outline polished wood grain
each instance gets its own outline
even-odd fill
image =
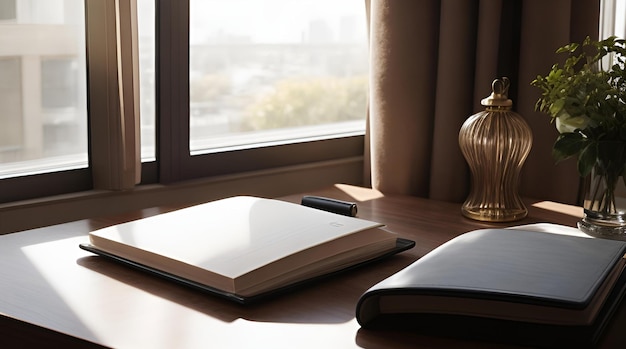
[[[90,347],[99,345],[120,348],[320,348],[448,348],[452,347],[483,348],[487,343],[459,340],[395,331],[371,331],[361,329],[355,319],[355,306],[361,294],[374,284],[408,265],[441,244],[460,234],[477,228],[496,227],[542,222],[551,222],[574,226],[582,213],[580,208],[548,202],[527,201],[529,216],[524,220],[512,223],[489,224],[470,220],[461,216],[459,204],[403,196],[383,195],[370,189],[341,185],[321,190],[284,197],[286,201],[299,202],[303,195],[319,195],[358,202],[359,217],[386,223],[387,229],[417,242],[415,248],[377,263],[333,277],[258,304],[242,306],[147,275],[92,255],[78,248],[78,244],[87,241],[87,234],[90,230],[167,211],[178,207],[162,207],[111,217],[103,217],[0,236],[0,321],[0,333],[5,344],[41,346]],[[619,327],[626,324],[626,311],[620,308],[601,343],[601,347],[626,347],[626,335]]]

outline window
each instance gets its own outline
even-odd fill
[[[155,148],[154,139],[161,139],[159,162],[161,182],[169,182],[184,179],[268,168],[350,155],[362,155],[362,136],[365,126],[368,62],[365,13],[364,3],[355,0],[342,2],[340,6],[331,1],[239,0],[235,1],[193,0],[174,8],[165,3],[141,0],[138,4],[141,77],[142,157],[149,160]],[[152,47],[155,14],[157,19],[163,16],[176,20],[155,27],[162,40]],[[157,109],[160,113],[160,131],[153,122]],[[317,143],[309,150],[304,146],[307,141]],[[291,16],[276,16],[289,10]],[[330,148],[331,156],[321,155]],[[157,90],[158,97],[152,94],[153,89]],[[168,88],[177,92],[167,93]]]
[[[346,1],[338,5],[331,1],[278,1],[231,1],[187,0],[174,2],[147,0],[121,0],[119,7],[137,2],[138,10],[142,159],[142,183],[173,182],[187,179],[278,168],[321,161],[362,157],[366,91],[367,49],[364,4],[358,0]],[[0,84],[0,119],[6,126],[0,147],[0,203],[90,189],[101,171],[123,171],[106,165],[107,156],[101,156],[102,137],[128,137],[120,130],[99,130],[94,124],[107,125],[106,112],[92,106],[88,121],[87,94],[93,99],[101,98],[102,87],[93,87],[103,80],[113,80],[101,86],[114,86],[115,72],[87,77],[87,60],[93,71],[96,64],[86,51],[115,50],[115,43],[104,42],[87,50],[85,44],[94,28],[85,28],[85,6],[116,6],[105,0],[0,0],[3,15],[11,16],[11,20],[0,20],[0,41],[11,44],[10,56],[0,56],[0,69],[6,77]],[[116,28],[108,17],[108,28]],[[132,22],[128,16],[122,27]],[[290,96],[288,106],[282,96]],[[279,112],[268,112],[278,106]],[[310,120],[323,120],[314,125]],[[108,100],[119,97],[113,93]],[[282,16],[289,10],[292,16]],[[127,71],[117,77],[129,75]]]
[[[602,0],[601,3],[600,26],[600,37],[605,38],[614,35],[622,38],[626,38],[626,0]]]
[[[358,156],[363,154],[363,133],[365,125],[367,81],[367,49],[365,9],[361,1],[347,1],[341,5],[330,1],[230,1],[192,0],[174,5],[158,1],[155,9],[157,21],[156,78],[157,144],[160,182],[169,182],[193,178],[228,174]],[[165,15],[169,21],[159,21]],[[289,11],[289,16],[279,15]]]
[[[0,138],[0,202],[57,193],[65,186],[62,182],[67,182],[69,190],[84,190],[89,188],[87,168],[87,118],[85,78],[84,9],[82,0],[1,0],[0,5],[0,39],[5,53],[0,55],[0,119],[1,125]],[[67,173],[66,180],[59,181],[57,174],[60,170]],[[37,178],[43,181],[34,187],[31,181]],[[46,182],[44,174],[54,172]],[[82,171],[78,179],[76,170]]]
[[[155,81],[156,77],[155,64],[155,0],[138,0],[137,4],[138,12],[138,39],[139,61],[140,91],[141,141],[141,155],[142,161],[154,161],[156,157],[155,150],[156,138],[155,140],[156,131],[155,127],[156,123],[155,116],[156,111],[155,94]]]
[[[613,35],[617,36],[621,38],[626,38],[626,0],[601,0],[600,19],[600,38],[603,39]]]
[[[84,22],[81,17],[73,17],[82,13],[82,0],[54,1],[44,0],[34,1],[3,1],[2,8],[12,8],[17,15],[14,23],[1,23],[0,37],[11,57],[0,57],[1,82],[0,93],[0,119],[3,125],[0,152],[0,178],[71,168],[85,168],[87,164],[87,129],[86,112]]]
[[[225,147],[240,146],[258,146],[266,142],[297,140],[302,137],[326,136],[343,132],[363,131],[367,105],[367,90],[368,56],[364,5],[355,1],[311,0],[294,2],[289,0],[256,1],[252,0],[223,1],[191,0],[190,23],[190,149],[193,154],[216,152]],[[288,16],[276,15],[289,12]]]
[[[616,36],[620,38],[626,38],[626,0],[602,0],[601,3],[599,36],[601,40],[612,36]],[[610,67],[612,59],[611,55],[607,55],[604,59],[602,63],[605,67]]]
[[[195,154],[218,151],[229,146],[257,146],[265,142],[315,136],[363,131],[366,106],[368,57],[364,6],[358,1],[345,1],[338,4],[333,1],[301,1],[277,0],[265,1],[243,0],[232,1],[192,0],[190,4],[189,60],[190,108],[190,151]],[[155,87],[154,60],[154,0],[139,0],[139,43],[141,72],[142,156],[147,159],[153,156],[154,138],[151,134],[154,128],[155,99],[152,93]],[[291,16],[276,16],[288,10]]]

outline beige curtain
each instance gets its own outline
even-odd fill
[[[458,145],[458,131],[467,117],[484,109],[479,101],[490,94],[493,79],[507,75],[511,81],[510,97],[513,101],[515,111],[525,117],[533,131],[533,147],[523,169],[520,187],[521,194],[527,197],[573,203],[577,200],[579,181],[573,160],[556,164],[551,156],[551,148],[557,134],[548,117],[533,110],[540,92],[529,84],[539,74],[545,74],[554,62],[564,57],[553,52],[568,42],[580,41],[587,35],[596,38],[598,34],[599,0],[586,1],[566,0],[366,0],[369,17],[371,59],[369,120],[366,141],[366,157],[371,163],[366,166],[366,181],[371,179],[371,186],[385,193],[398,193],[449,201],[462,202],[468,194],[470,173]]]

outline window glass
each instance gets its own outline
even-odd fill
[[[614,34],[622,38],[626,38],[626,0],[616,0],[615,19],[615,29]]]
[[[16,18],[16,0],[0,0],[0,21],[5,20],[15,20]]]
[[[151,161],[155,159],[155,51],[155,0],[137,0],[138,24],[138,36],[140,88],[140,107],[141,129],[141,153],[142,161]]]
[[[365,7],[362,1],[352,0],[339,1],[331,0],[236,0],[228,1],[206,0],[190,0],[190,149],[192,154],[217,151],[230,147],[261,145],[265,143],[364,131],[367,102],[367,81],[368,61]]]
[[[600,23],[600,38],[603,39],[613,35],[617,36],[621,38],[626,38],[626,0],[601,0]]]
[[[6,162],[16,158],[23,140],[22,133],[22,123],[20,122],[21,110],[21,67],[19,58],[11,57],[0,57],[0,95],[0,126],[0,161]]]
[[[2,121],[0,147],[0,178],[36,173],[41,173],[63,169],[87,167],[87,127],[85,65],[84,13],[83,0],[15,0],[16,21],[0,22],[0,40],[3,44],[0,56],[0,123]],[[2,1],[2,8],[11,6]]]
[[[78,74],[77,69],[76,58],[42,58],[41,63],[41,88],[42,106],[44,109],[67,108],[76,108],[78,104],[77,78]]]

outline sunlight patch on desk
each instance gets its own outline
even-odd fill
[[[335,184],[334,186],[338,189],[342,191],[351,197],[355,200],[361,202],[373,200],[379,198],[384,197],[384,194],[376,190],[372,190],[372,189],[355,186],[344,184]]]
[[[59,305],[47,304],[45,313],[37,309],[39,319],[48,319],[43,321],[31,319],[34,324],[50,328],[63,333],[71,333],[87,340],[98,342],[111,347],[187,348],[207,347],[207,336],[211,337],[211,346],[221,347],[256,348],[258,344],[272,341],[276,348],[292,348],[295,342],[304,341],[300,348],[355,347],[354,338],[345,336],[346,332],[357,332],[359,325],[353,317],[344,323],[292,323],[288,321],[266,319],[259,321],[252,315],[256,311],[240,308],[238,317],[225,316],[234,305],[230,302],[197,293],[188,293],[192,297],[179,302],[172,299],[181,299],[180,295],[167,298],[169,292],[177,293],[179,290],[160,292],[162,280],[144,276],[136,270],[119,266],[79,249],[78,244],[87,242],[87,236],[79,236],[20,247],[21,251],[38,273],[49,285],[48,292],[59,298]],[[109,275],[94,269],[98,265],[111,271]],[[206,334],[207,328],[214,329],[210,334]],[[81,327],[86,329],[77,333],[76,329]],[[51,298],[49,293],[40,298]],[[185,293],[185,289],[181,287],[180,292]],[[276,337],[276,333],[286,334]]]
[[[356,347],[353,337],[346,337],[346,333],[352,332],[356,335],[359,328],[356,319],[340,324],[303,324],[281,323],[262,323],[243,319],[235,320],[234,326],[240,335],[228,336],[221,336],[211,343],[220,348],[257,348],[259,343],[272,343],[272,348],[349,348]],[[284,334],[280,336],[276,336],[277,333]]]
[[[542,201],[532,204],[533,208],[534,207],[559,213],[569,215],[574,217],[583,218],[583,211],[582,207],[573,206],[555,202],[549,201]]]
[[[222,323],[219,319],[210,317],[148,292],[143,292],[135,287],[78,265],[76,261],[92,255],[78,248],[78,243],[86,243],[86,237],[76,237],[22,247],[22,251],[32,264],[55,292],[64,301],[64,306],[71,310],[82,326],[86,327],[92,333],[82,338],[93,341],[106,338],[119,338],[118,333],[136,331],[136,335],[124,336],[124,342],[108,342],[106,346],[119,347],[174,347],[171,343],[179,343],[192,327],[191,323],[205,323],[211,321]],[[58,326],[52,330],[69,333],[78,325],[62,321],[53,321]],[[68,251],[68,246],[76,246],[75,253],[58,254],[54,251]],[[48,317],[58,316],[56,312],[52,314],[42,314]],[[150,317],[145,315],[147,308],[151,311]],[[180,327],[179,331],[172,331],[172,327]],[[137,273],[133,269],[128,269],[128,273]],[[169,321],[176,318],[175,322]]]

